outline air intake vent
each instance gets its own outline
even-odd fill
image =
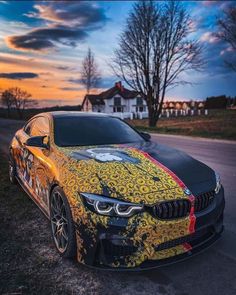
[[[153,209],[153,215],[158,218],[161,219],[168,219],[181,218],[186,216],[189,215],[191,208],[191,204],[189,200],[185,199],[180,199],[182,200],[177,200],[159,203],[159,204],[154,206]]]
[[[191,243],[196,240],[201,239],[208,239],[206,238],[213,235],[212,230],[209,228],[204,228],[198,231],[193,234],[185,236],[172,240],[165,242],[159,245],[154,249],[157,251],[158,251],[174,247],[181,244],[187,243]]]
[[[128,256],[134,254],[137,250],[138,248],[134,246],[130,245],[116,245],[115,242],[117,241],[113,240],[102,240],[102,245],[104,253],[107,256],[119,257],[123,257]]]
[[[196,198],[195,196],[195,202],[194,209],[195,207],[195,212],[199,212],[202,211],[208,207],[212,202],[214,198],[215,193],[213,192],[215,191],[210,191],[197,196]]]

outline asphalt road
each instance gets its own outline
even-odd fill
[[[223,141],[217,140],[195,138],[180,136],[161,135],[153,134],[152,137],[153,141],[165,144],[183,150],[199,160],[205,163],[220,173],[225,190],[226,201],[225,218],[225,231],[221,239],[214,244],[211,248],[202,253],[183,262],[173,265],[164,267],[154,271],[147,271],[140,273],[127,273],[123,274],[113,273],[110,283],[120,285],[119,294],[150,294],[203,295],[207,294],[212,295],[222,294],[227,295],[236,295],[236,192],[236,142]],[[6,153],[9,142],[13,134],[22,125],[22,121],[15,121],[0,119],[0,148],[2,152]],[[108,292],[107,294],[113,294]]]

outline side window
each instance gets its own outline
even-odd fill
[[[50,129],[49,124],[49,120],[46,118],[42,117],[38,117],[30,121],[24,128],[25,133],[29,135],[30,136],[40,136],[49,135],[49,131]]]
[[[30,137],[32,127],[34,122],[34,120],[31,120],[24,128],[25,133],[29,135]]]
[[[49,135],[49,120],[47,118],[43,117],[37,117],[33,122],[32,127],[30,132],[30,136],[40,136]]]

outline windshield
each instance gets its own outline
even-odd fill
[[[78,146],[97,145],[118,144],[138,142],[145,140],[135,131],[129,125],[117,118],[107,117],[91,117],[75,116],[73,117],[55,117],[54,120],[55,144],[59,146]]]

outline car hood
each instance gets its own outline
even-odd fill
[[[76,176],[79,191],[94,193],[134,202],[151,204],[168,199],[184,198],[189,196],[189,190],[194,196],[214,189],[216,184],[214,171],[204,164],[183,152],[164,145],[157,144],[152,142],[144,142],[138,144],[112,145],[104,146],[78,147],[60,148],[61,152],[66,156],[70,163],[69,168]]]

